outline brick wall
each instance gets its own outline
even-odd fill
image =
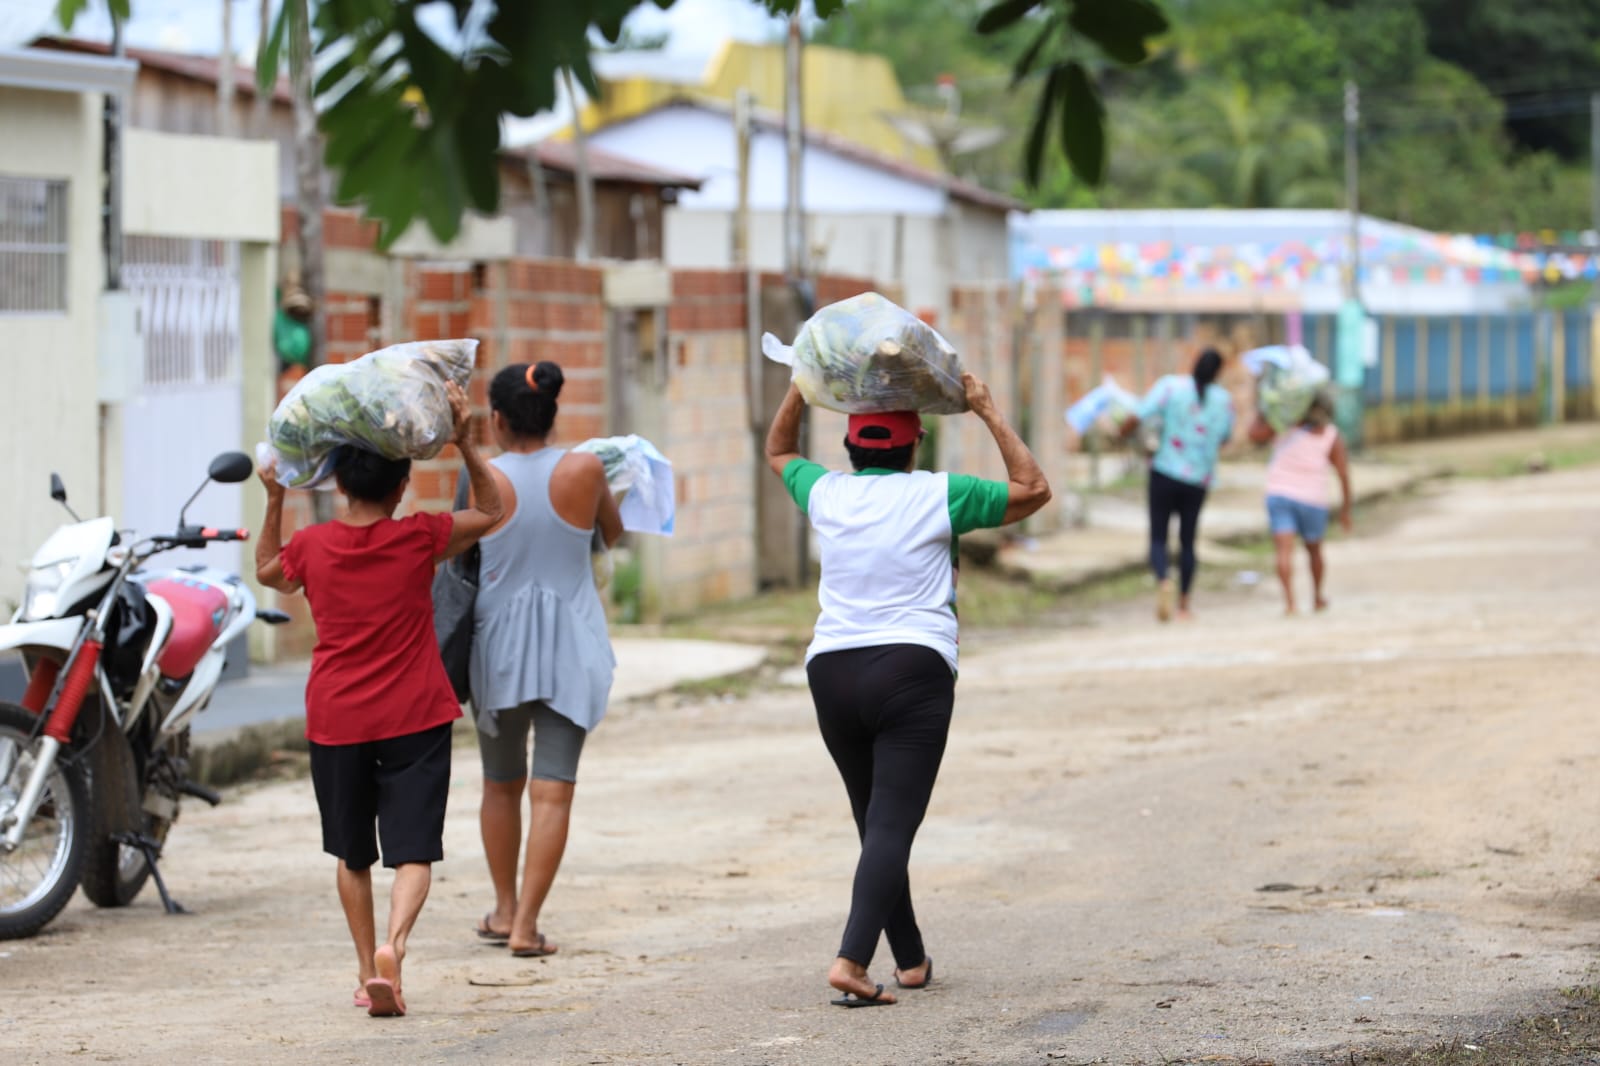
[[[648,576],[660,610],[669,615],[682,614],[704,604],[747,597],[755,593],[755,524],[754,487],[759,457],[750,425],[747,364],[745,280],[741,273],[716,271],[677,271],[672,274],[672,302],[668,312],[666,386],[656,422],[663,430],[656,443],[673,462],[678,506],[675,534],[653,556],[658,571]]]
[[[1012,301],[1009,291],[1001,285],[954,287],[951,299],[951,316],[947,336],[961,354],[965,367],[988,384],[997,405],[1014,427],[1020,427],[1024,419],[1019,403],[1017,368],[1013,339]],[[980,420],[968,415],[943,418],[940,433],[941,465],[948,471],[1004,480],[1006,470],[990,433]]]

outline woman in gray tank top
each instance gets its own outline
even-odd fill
[[[548,445],[564,377],[556,363],[512,364],[495,375],[489,390],[492,430],[502,453],[489,464],[504,504],[504,518],[480,541],[481,567],[470,674],[485,781],[479,823],[497,901],[476,929],[480,938],[506,943],[514,956],[531,958],[557,950],[538,929],[540,911],[557,872],[566,843],[578,761],[585,738],[605,714],[615,663],[590,557],[596,529],[608,547],[621,536],[621,520],[600,460],[590,453],[572,453]],[[521,798],[525,784],[530,804],[521,892],[516,883],[519,853],[524,847]],[[534,736],[532,768],[528,763],[528,734]]]

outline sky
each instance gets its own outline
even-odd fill
[[[129,45],[168,50],[214,54],[221,46],[222,3],[232,3],[234,50],[252,57],[257,49],[259,0],[131,0],[134,15],[125,28]],[[771,18],[755,0],[678,0],[664,12],[651,3],[644,4],[629,20],[630,29],[640,34],[670,33],[669,51],[709,57],[725,37],[761,41],[781,32],[782,21]],[[91,0],[91,11],[77,20],[73,35],[109,41],[110,25],[103,0]],[[0,0],[0,16],[9,6],[28,7],[36,3],[52,4],[54,0]],[[280,0],[273,0],[274,12]]]

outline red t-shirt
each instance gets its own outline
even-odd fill
[[[279,556],[285,577],[303,584],[318,634],[306,693],[307,739],[329,745],[360,743],[417,733],[461,717],[461,709],[443,667],[434,630],[431,585],[437,561],[446,549],[454,520],[450,514],[419,514],[360,527],[333,520],[296,532]]]

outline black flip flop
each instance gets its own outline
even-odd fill
[[[933,981],[933,961],[930,955],[924,960],[927,968],[924,981],[917,985],[907,985],[901,981],[899,975],[900,971],[896,969],[894,978],[898,987],[905,990],[914,990],[926,988]]]
[[[881,997],[885,987],[881,984],[877,984],[875,993],[870,997],[864,997],[847,992],[840,998],[830,1000],[831,1005],[848,1008],[872,1007],[887,1005],[893,1005],[894,1000],[883,1000]]]
[[[490,924],[493,912],[485,912],[481,923],[475,929],[477,936],[481,939],[497,943],[504,943],[508,941],[510,936],[509,930],[504,932],[494,930]]]
[[[537,958],[546,957],[557,953],[557,949],[548,948],[545,934],[537,934],[537,947],[531,948],[511,949],[510,954],[517,958]]]

